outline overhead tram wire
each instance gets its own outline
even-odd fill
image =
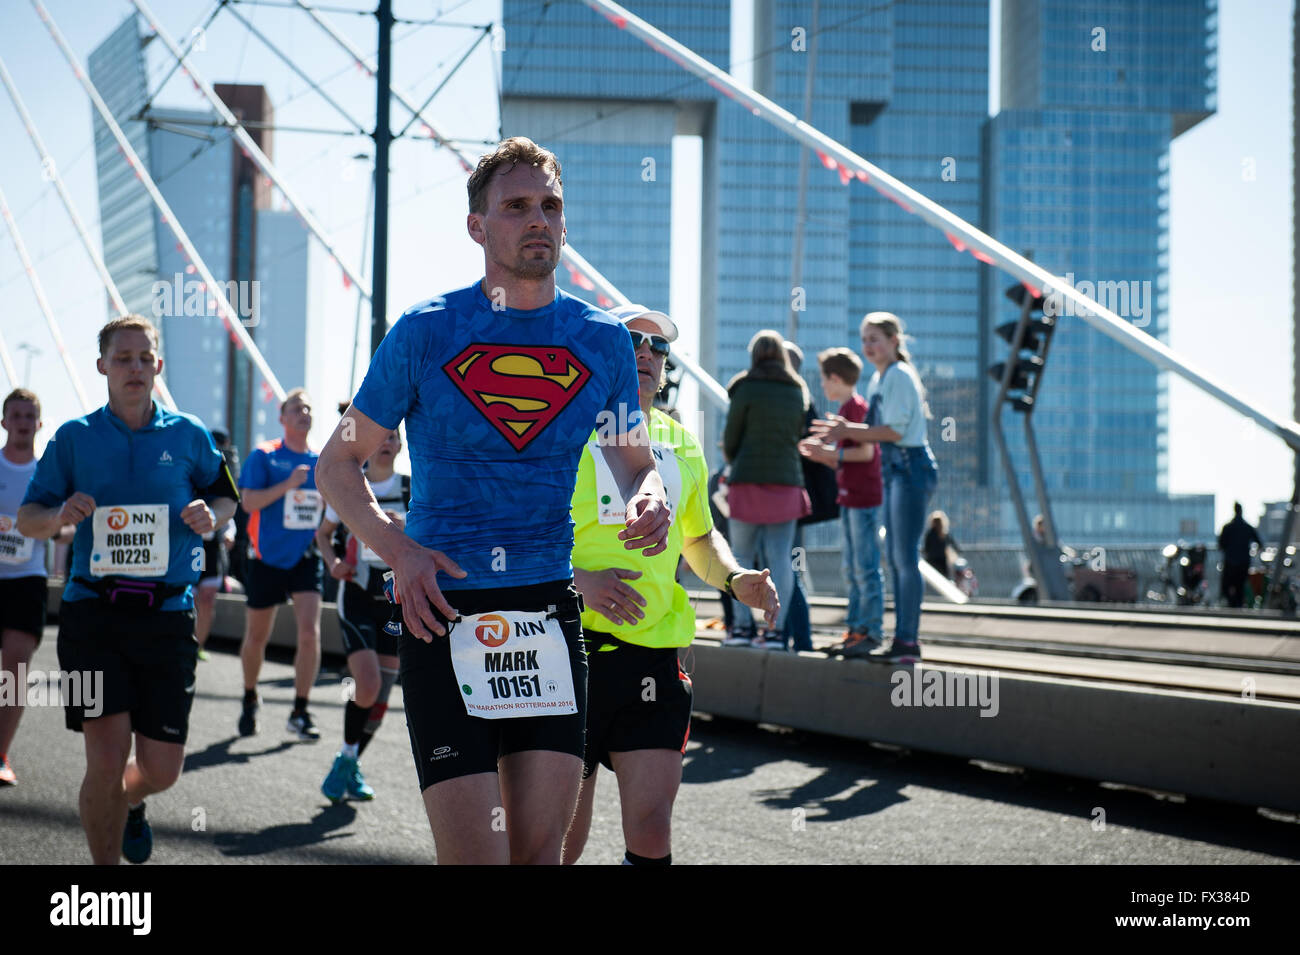
[[[130,313],[102,258],[90,238],[89,233],[59,173],[57,164],[49,153],[2,58],[0,58],[0,78],[16,108],[31,141],[41,159],[43,167],[52,180],[82,244],[112,301],[119,317],[124,317]],[[178,408],[162,376],[155,376],[155,389],[163,402],[173,408]]]
[[[257,144],[234,115],[192,65],[182,62],[181,67],[230,128],[235,139],[262,173],[272,181],[303,223],[313,234],[367,300],[371,299],[371,289],[355,269],[348,266],[341,254],[327,237],[315,217],[298,198],[274,164]],[[173,39],[143,0],[130,0],[175,57],[183,61],[184,55]]]
[[[86,72],[80,65],[63,35],[40,0],[30,1],[65,58],[70,68],[89,96],[95,108],[114,137],[122,153],[158,209],[164,222],[174,235],[215,301],[228,331],[235,337],[239,346],[262,375],[266,383],[278,400],[284,401],[285,391],[259,349],[247,333],[237,312],[227,298],[225,290],[216,280],[165,199]]]
[[[394,17],[394,24],[406,24],[422,26],[438,26],[479,30],[484,29],[485,25],[443,20],[439,15],[433,18],[417,19]],[[288,9],[298,9],[297,4],[283,0],[221,0],[224,4],[232,6],[237,5],[276,7]],[[353,14],[369,17],[373,16],[374,10],[315,5],[314,9],[332,13]],[[451,12],[467,4],[471,0],[465,0],[451,9]]]
[[[1082,320],[1161,369],[1173,371],[1213,397],[1256,422],[1285,441],[1292,450],[1300,453],[1300,423],[1273,416],[1247,399],[1238,396],[1185,361],[1160,341],[1136,328],[1109,309],[1077,291],[1072,284],[1052,274],[969,223],[750,88],[666,34],[610,0],[582,0],[619,30],[624,30],[691,73],[709,83],[762,120],[797,141],[815,149],[828,167],[838,169],[846,184],[856,177],[868,181],[877,191],[944,233],[958,251],[970,251],[978,260],[998,267],[1033,289],[1032,294],[1055,294],[1071,302]]]
[[[79,375],[72,361],[56,319],[38,276],[32,264],[20,231],[12,215],[2,189],[0,189],[0,214],[4,219],[24,267],[52,337],[78,398],[83,411],[89,412],[92,408]]]
[[[344,137],[370,136],[364,131],[358,131],[300,126],[249,120],[245,119],[240,122],[249,129],[310,134],[329,135]],[[151,113],[142,118],[146,121],[153,120],[155,126],[162,128],[166,125],[189,126],[226,129],[228,125],[218,120],[206,120],[170,117],[163,121],[153,119]],[[215,140],[217,144],[223,140]]]
[[[201,26],[196,29],[192,28],[189,33],[189,44],[187,48],[187,52],[201,35],[205,35],[217,15],[225,4],[225,0],[218,0]],[[147,95],[144,103],[134,118],[139,119],[151,108],[153,101],[171,79],[179,65],[179,63],[172,65],[163,78],[156,86],[153,93]]]
[[[250,33],[255,36],[266,46],[319,96],[355,128],[357,134],[368,135],[363,125],[359,122],[307,74],[302,70],[267,37],[232,6],[229,11],[231,15],[244,24]]]
[[[403,128],[393,136],[394,139],[401,138],[417,120],[419,114],[429,107],[432,102],[454,76],[482,42],[490,34],[491,26],[479,35],[447,74],[429,95],[421,106],[416,110]]]
[[[567,267],[587,280],[592,290],[616,304],[628,304],[629,300],[620,290],[582,256],[573,245],[565,243],[560,252]],[[455,144],[440,133],[429,118],[415,108],[410,99],[393,87],[391,93],[398,103],[420,119],[429,131],[435,144],[449,151],[459,162],[464,173],[470,174],[476,166]],[[692,358],[684,354],[677,354],[677,358],[684,370],[699,382],[704,394],[720,408],[724,410],[729,406],[729,400],[725,389]],[[356,46],[321,17],[315,8],[300,0],[294,1],[326,33],[371,77],[375,77],[375,70],[371,63],[363,59]]]

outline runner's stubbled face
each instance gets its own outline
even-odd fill
[[[162,364],[153,340],[149,334],[139,329],[125,328],[114,332],[105,356],[97,358],[97,369],[108,378],[108,390],[110,398],[120,402],[132,403],[149,400],[156,376],[161,372]]]
[[[539,167],[517,164],[507,171],[500,171],[491,179],[487,192],[487,211],[482,214],[470,213],[468,222],[471,237],[485,248],[485,257],[490,264],[519,279],[542,279],[552,274],[558,265],[565,236],[562,187],[552,174]]]
[[[285,405],[280,417],[280,421],[286,433],[294,433],[304,436],[310,431],[313,420],[311,402],[300,396],[296,396]]]
[[[26,447],[31,445],[35,434],[41,428],[41,420],[35,403],[23,400],[12,400],[9,404],[0,422],[14,445]]]

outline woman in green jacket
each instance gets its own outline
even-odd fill
[[[809,399],[805,383],[791,368],[781,333],[763,329],[750,342],[751,367],[729,383],[730,404],[724,435],[724,453],[730,465],[728,498],[730,545],[741,566],[760,567],[767,563],[782,606],[775,627],[756,634],[750,608],[736,603],[734,626],[724,645],[746,645],[772,650],[786,650],[785,618],[794,586],[792,551],[797,519],[809,513],[809,500],[803,484],[801,459],[798,449]]]

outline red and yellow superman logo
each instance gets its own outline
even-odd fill
[[[474,406],[506,439],[517,451],[521,451],[543,431],[573,399],[591,377],[591,373],[566,347],[486,344],[472,344],[443,366],[443,370]]]

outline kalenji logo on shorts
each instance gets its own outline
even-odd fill
[[[543,431],[573,399],[591,377],[590,372],[566,347],[472,344],[443,366],[443,370],[474,406],[517,451],[521,451]]]
[[[503,617],[493,614],[484,616],[476,626],[475,631],[476,638],[484,645],[491,648],[499,647],[506,642],[509,636],[509,624]]]
[[[125,510],[119,507],[114,507],[109,512],[106,521],[110,529],[115,531],[119,531],[125,528],[129,521],[129,515]]]

